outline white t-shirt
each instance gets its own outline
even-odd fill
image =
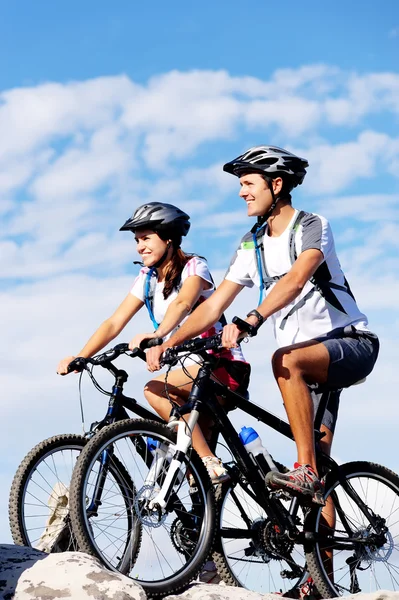
[[[215,286],[205,260],[197,256],[192,256],[185,265],[181,274],[181,286],[189,276],[198,276],[210,284],[209,288],[202,291],[197,303],[198,304],[206,300],[215,291]],[[151,290],[153,294],[152,310],[157,323],[162,323],[169,305],[176,299],[179,291],[175,288],[166,300],[163,295],[164,282],[157,282],[156,275],[154,271],[154,281],[151,282]],[[144,266],[140,271],[130,292],[141,301],[145,303],[145,290],[147,278],[150,269]],[[246,361],[240,348],[229,350],[225,350],[220,354],[225,358],[244,362]],[[223,326],[219,320],[215,325],[198,337],[209,337],[221,331]],[[188,315],[173,331],[164,338],[166,340],[183,324],[188,317]]]
[[[331,286],[323,286],[324,294],[317,290],[312,281],[308,281],[301,292],[293,301],[270,317],[274,330],[275,337],[279,347],[309,340],[329,332],[336,328],[352,325],[359,329],[367,329],[367,317],[359,311],[358,307],[343,273],[336,253],[332,232],[328,221],[319,215],[306,212],[294,234],[294,240],[297,257],[302,252],[309,249],[317,249],[323,252],[324,260],[315,273],[315,279],[329,282]],[[231,262],[225,278],[241,285],[251,287],[255,284],[259,287],[261,281],[252,233],[248,232],[243,238]],[[263,238],[264,256],[267,270],[270,277],[283,276],[292,268],[289,247],[290,233],[298,213],[296,210],[285,231],[279,237],[269,237],[267,226]],[[290,316],[286,316],[307,294],[311,295]],[[276,283],[272,283],[266,292],[267,296]]]

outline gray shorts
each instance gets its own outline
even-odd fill
[[[309,386],[313,397],[315,414],[315,424],[317,428],[320,422],[334,432],[338,413],[340,395],[343,388],[349,387],[370,374],[378,357],[379,347],[379,341],[377,336],[370,332],[357,332],[349,327],[336,329],[325,335],[315,338],[328,349],[330,357],[327,382],[321,386]],[[327,402],[324,415],[318,414],[318,410],[322,396]]]

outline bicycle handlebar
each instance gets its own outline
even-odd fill
[[[201,353],[207,350],[216,350],[221,348],[221,338],[222,334],[219,333],[211,337],[205,338],[196,338],[189,340],[178,346],[169,348],[163,353],[162,362],[164,365],[173,363],[180,354],[188,354]]]
[[[157,345],[161,345],[163,342],[162,338],[153,338],[145,340],[140,344],[140,348],[134,348],[131,352],[129,349],[129,345],[126,343],[121,343],[101,354],[90,358],[78,357],[73,360],[68,366],[68,372],[77,371],[79,372],[84,370],[87,364],[106,366],[108,362],[110,363],[123,353],[131,357],[135,357],[137,356],[146,362],[146,356],[144,350]]]

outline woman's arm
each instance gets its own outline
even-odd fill
[[[103,348],[120,333],[133,316],[140,310],[144,303],[136,297],[129,293],[110,318],[104,321],[97,330],[91,337],[79,353],[75,355],[87,358],[92,356]],[[58,374],[67,374],[69,363],[76,357],[74,356],[68,356],[59,363],[57,370]]]
[[[184,282],[177,296],[167,308],[164,318],[157,329],[152,333],[136,334],[129,344],[129,348],[132,350],[137,347],[140,347],[141,342],[148,339],[157,338],[163,338],[176,328],[181,322],[190,312],[200,296],[204,289],[209,288],[211,284],[199,276],[194,275],[187,278]]]
[[[197,275],[191,275],[185,280],[177,296],[168,307],[163,320],[156,331],[156,337],[164,337],[176,328],[191,311],[193,307],[197,302],[202,292],[210,287],[210,283]]]

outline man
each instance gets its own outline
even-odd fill
[[[241,185],[240,196],[246,202],[248,216],[257,218],[257,224],[244,236],[222,283],[211,297],[197,308],[185,323],[168,341],[153,352],[149,366],[153,370],[159,368],[159,356],[166,348],[176,345],[201,333],[214,323],[245,286],[259,285],[261,290],[259,306],[248,313],[246,322],[257,329],[270,317],[279,348],[272,358],[273,371],[280,390],[297,448],[297,460],[292,471],[285,474],[272,472],[267,481],[271,487],[285,489],[294,493],[310,495],[313,501],[323,503],[316,465],[314,441],[314,417],[319,397],[312,397],[309,385],[322,383],[324,388],[332,390],[320,429],[324,432],[323,445],[325,451],[330,451],[337,416],[340,390],[366,377],[372,370],[378,354],[379,344],[377,337],[367,330],[367,317],[360,312],[339,264],[330,227],[325,217],[293,209],[290,192],[303,181],[308,165],[307,161],[280,148],[272,146],[259,146],[250,149],[239,157],[224,165],[224,170],[238,177]],[[230,324],[224,327],[222,342],[225,348],[234,348],[241,332],[236,325]]]

